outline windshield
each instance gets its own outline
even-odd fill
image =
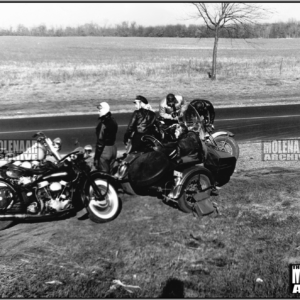
[[[183,113],[183,120],[185,124],[188,128],[196,126],[197,128],[201,123],[201,118],[199,114],[195,108],[190,104],[188,104],[183,110],[182,115]]]
[[[189,131],[194,131],[199,133],[201,139],[205,138],[204,137],[204,128],[202,123],[203,119],[203,117],[201,117],[195,107],[190,104],[189,104],[183,109],[182,114],[182,118],[184,123],[187,127]]]

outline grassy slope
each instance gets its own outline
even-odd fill
[[[249,154],[253,155],[253,150],[250,145],[243,145],[242,151],[243,157],[238,166],[239,172],[234,174],[231,180],[214,200],[218,203],[221,213],[218,217],[207,217],[200,220],[163,204],[157,199],[149,197],[130,197],[122,194],[123,208],[120,216],[113,222],[106,224],[96,224],[87,219],[75,217],[55,222],[19,224],[5,231],[0,232],[0,289],[2,297],[43,297],[56,298],[60,297],[99,298],[106,297],[121,298],[128,297],[140,298],[167,297],[246,298],[287,298],[291,296],[288,290],[288,263],[299,262],[298,248],[300,243],[300,236],[298,170],[285,167],[277,167],[271,164],[268,169],[258,167],[250,169],[258,161],[253,162]],[[121,287],[112,288],[114,278],[126,284],[138,286],[141,289],[131,289],[132,293]],[[62,284],[48,284],[55,279]],[[256,283],[257,278],[261,278],[264,282]]]
[[[85,84],[81,83],[72,85],[64,83],[56,86],[41,84],[36,87],[26,87],[2,88],[2,97],[6,100],[1,102],[2,116],[38,114],[50,114],[61,113],[65,114],[78,113],[91,113],[95,112],[95,106],[102,101],[107,101],[112,107],[112,111],[132,111],[133,107],[132,101],[137,94],[141,94],[146,96],[154,108],[158,107],[159,99],[162,99],[169,92],[174,92],[185,96],[188,101],[198,98],[210,99],[216,107],[229,106],[239,106],[276,104],[299,103],[299,81],[287,82],[280,80],[276,80],[273,85],[261,80],[251,85],[251,81],[237,81],[227,80],[212,82],[207,79],[195,78],[193,80],[185,79],[182,84],[171,78],[163,80],[146,80],[138,82],[125,78],[119,78],[118,82],[108,82],[89,84]]]
[[[291,171],[289,167],[271,169],[272,165],[263,165],[258,160],[255,168],[252,160],[242,152],[238,170],[216,199],[221,211],[221,216],[199,220],[165,205],[155,198],[121,196],[124,205],[121,215],[113,222],[101,225],[76,217],[55,222],[19,224],[5,231],[0,232],[0,297],[47,297],[51,298],[66,297],[116,297],[194,297],[285,298],[290,297],[288,290],[288,263],[299,262],[298,248],[300,244],[298,202],[299,194],[297,170]],[[221,61],[222,71],[217,83],[207,80],[205,65],[210,45],[204,44],[202,52],[204,59],[192,66],[196,70],[180,72],[180,67],[185,66],[198,55],[199,49],[195,46],[194,52],[186,52],[186,39],[170,39],[162,45],[149,47],[147,43],[140,44],[144,52],[137,53],[130,49],[123,52],[122,58],[143,57],[146,68],[131,75],[120,64],[119,57],[115,56],[117,75],[91,78],[93,74],[84,71],[86,66],[101,65],[103,56],[91,42],[96,40],[86,39],[81,48],[76,44],[49,52],[52,56],[48,65],[42,64],[49,40],[33,38],[31,44],[24,38],[23,43],[33,48],[25,53],[19,53],[25,46],[9,48],[13,45],[12,39],[7,39],[0,47],[8,46],[1,52],[1,94],[0,99],[2,115],[31,113],[72,112],[91,112],[96,101],[107,99],[117,108],[132,107],[130,98],[140,93],[156,101],[168,92],[173,91],[186,95],[190,99],[200,96],[213,100],[216,105],[237,105],[298,101],[298,63],[297,41],[270,41],[258,50],[241,45],[237,51],[225,45],[223,55],[231,53]],[[144,54],[150,49],[161,60],[162,47],[173,49],[158,73],[153,72],[152,57]],[[131,293],[120,287],[115,289],[111,288],[113,279],[118,279],[127,284],[136,285],[141,288]],[[114,46],[117,52],[122,45],[111,39],[109,49]],[[74,72],[74,67],[81,72],[79,76],[68,76]],[[186,55],[184,60],[177,65],[178,56]],[[72,72],[66,70],[66,61],[70,63]],[[25,68],[18,72],[25,56]],[[286,67],[281,63],[283,58],[287,57]],[[163,73],[173,65],[173,72]],[[249,145],[245,145],[248,149],[253,157],[253,151]],[[256,278],[261,278],[264,282],[256,283]],[[60,72],[52,72],[58,65]],[[55,279],[60,283],[48,284]],[[20,40],[15,38],[14,42],[19,45]],[[78,52],[90,54],[77,56]],[[64,48],[67,55],[60,55]],[[154,40],[155,45],[163,40]]]

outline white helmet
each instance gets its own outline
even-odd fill
[[[92,146],[90,145],[86,145],[84,148],[85,151],[92,151]]]
[[[101,117],[105,115],[109,112],[110,112],[110,107],[108,103],[106,102],[101,102],[97,107],[99,111],[99,116]]]

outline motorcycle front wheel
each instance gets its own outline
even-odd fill
[[[211,181],[210,177],[211,175],[208,170],[207,172],[201,171],[203,172],[192,175],[190,178],[188,178],[184,184],[183,191],[178,201],[178,208],[182,211],[186,213],[192,213],[192,210],[194,205],[196,201],[193,197],[199,190],[199,186],[201,186],[202,191],[203,190],[211,186]]]
[[[104,200],[98,200],[92,186],[89,186],[88,192],[88,196],[89,200],[88,201],[87,210],[89,214],[89,218],[94,222],[99,223],[103,223],[111,221],[115,219],[119,214],[122,208],[122,203],[118,196],[116,191],[113,186],[106,181],[102,179],[95,179],[95,182],[102,195],[104,195]]]
[[[12,201],[13,198],[17,197],[17,193],[15,189],[8,183],[1,180],[0,181],[0,199],[1,203],[0,204],[0,209],[1,207],[2,209],[1,204],[3,205],[3,203]],[[14,220],[0,220],[0,231],[8,228],[14,225],[17,222]]]
[[[238,159],[239,155],[239,147],[236,141],[231,137],[223,135],[222,135],[215,138],[214,139],[219,149],[228,153],[229,153],[237,159]]]

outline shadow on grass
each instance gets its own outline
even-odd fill
[[[159,298],[184,298],[184,284],[181,280],[174,278],[169,278],[166,282],[160,295]]]
[[[84,214],[76,219],[78,219],[78,220],[82,221],[83,220],[87,220],[89,218],[89,214],[87,213]]]

